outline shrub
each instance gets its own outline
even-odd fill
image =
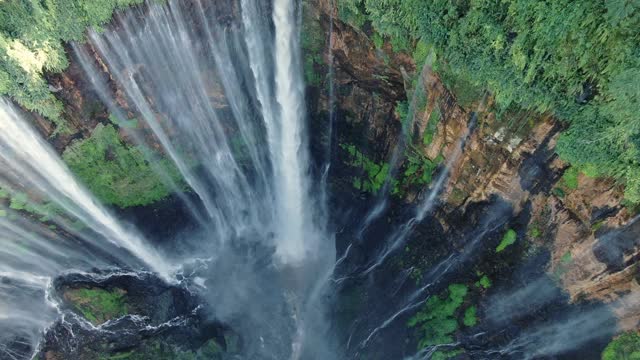
[[[515,243],[515,242],[517,238],[517,234],[514,229],[509,229],[504,235],[500,243],[497,247],[495,252],[501,252],[509,246]]]

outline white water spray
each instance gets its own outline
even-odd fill
[[[287,263],[299,263],[309,254],[305,244],[311,241],[318,241],[313,236],[311,228],[310,215],[304,205],[309,203],[308,196],[308,186],[306,178],[308,157],[303,132],[304,128],[302,119],[305,109],[303,97],[304,89],[301,70],[295,60],[300,59],[300,52],[298,40],[296,12],[295,2],[291,0],[275,0],[273,6],[273,20],[275,27],[275,66],[276,98],[279,105],[281,124],[278,151],[278,169],[276,170],[279,175],[278,190],[281,231],[278,237],[279,244],[277,252],[281,259]]]
[[[0,158],[15,174],[22,181],[43,194],[47,194],[56,204],[103,236],[113,244],[129,251],[156,271],[167,280],[171,271],[171,265],[159,255],[141,236],[136,234],[132,229],[127,229],[112,215],[78,182],[74,178],[68,168],[36,132],[26,122],[9,103],[0,99]]]

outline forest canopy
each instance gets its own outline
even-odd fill
[[[550,113],[569,124],[557,145],[557,151],[562,158],[593,176],[613,176],[626,185],[626,199],[637,204],[640,200],[640,65],[640,0],[604,0],[598,1],[538,0],[342,0],[339,10],[341,17],[356,26],[368,24],[378,33],[389,38],[392,44],[407,44],[414,49],[424,43],[434,48],[439,58],[445,61],[451,70],[462,75],[475,85],[485,87],[494,95],[499,112],[517,108],[543,113]]]
[[[60,126],[65,126],[61,118],[62,106],[50,90],[43,75],[45,71],[60,72],[69,65],[62,42],[83,41],[87,27],[92,27],[99,30],[101,25],[109,21],[115,9],[141,3],[142,0],[4,0],[0,4],[0,95],[8,95],[25,108],[38,113]]]

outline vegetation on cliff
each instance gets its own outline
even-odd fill
[[[461,284],[452,284],[448,286],[447,291],[440,296],[433,296],[428,299],[421,311],[409,320],[408,327],[418,327],[420,335],[420,339],[418,347],[420,349],[433,345],[448,344],[453,342],[453,335],[459,326],[458,321],[455,315],[463,303],[468,291],[468,286]],[[469,315],[465,315],[463,322],[469,326],[475,325],[475,310],[471,310]]]
[[[498,253],[503,251],[509,246],[515,243],[515,242],[517,238],[517,234],[514,229],[509,229],[503,236],[503,237],[500,243],[496,248],[496,252]]]
[[[39,113],[63,129],[65,125],[62,115],[62,106],[50,89],[44,77],[45,72],[60,72],[69,65],[63,46],[63,42],[84,40],[86,28],[91,27],[98,30],[111,19],[114,10],[143,2],[143,0],[105,0],[101,1],[85,0],[48,0],[44,1],[9,0],[0,2],[0,95],[8,95],[25,108]]]
[[[126,300],[126,292],[120,289],[108,290],[97,288],[91,288],[89,289],[76,289],[68,290],[64,295],[67,300],[71,302],[76,309],[88,320],[95,325],[101,324],[108,320],[114,319],[128,314],[128,306]]]
[[[181,183],[181,175],[173,163],[169,160],[141,146],[133,147],[125,143],[120,139],[116,130],[112,125],[104,125],[100,124],[94,129],[91,138],[76,142],[69,146],[63,154],[63,158],[72,171],[77,175],[98,198],[106,203],[124,208],[130,206],[147,205],[170,195],[171,189],[167,187],[156,170],[156,166],[169,176],[174,183]],[[146,160],[145,153],[155,155],[153,166]]]
[[[623,334],[614,339],[605,349],[602,355],[602,360],[629,360],[640,359],[640,334],[636,331],[632,331]]]
[[[370,24],[374,31],[388,38],[392,44],[403,44],[411,50],[431,44],[448,73],[469,82],[469,86],[486,87],[493,93],[499,113],[519,108],[538,113],[551,113],[571,124],[558,141],[557,150],[561,157],[580,168],[589,169],[594,175],[615,177],[626,185],[626,198],[632,202],[640,202],[640,119],[637,115],[640,111],[640,2],[610,0],[591,2],[510,0],[493,2],[439,0],[427,2],[416,0],[348,0],[340,3],[339,10],[341,17],[354,25],[366,28]]]

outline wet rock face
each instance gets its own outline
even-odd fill
[[[38,358],[50,360],[55,359],[165,359],[185,358],[194,359],[225,359],[239,349],[239,337],[225,326],[209,319],[201,310],[202,301],[182,286],[167,285],[153,275],[145,273],[99,273],[95,274],[72,274],[55,280],[53,297],[60,303],[61,310],[65,315],[48,330]]]
[[[621,324],[626,327],[636,327],[640,318],[640,308],[635,304],[622,305],[631,293],[639,290],[637,262],[640,252],[638,242],[640,227],[628,225],[633,215],[623,206],[623,194],[621,186],[607,179],[592,179],[581,173],[573,174],[576,181],[569,184],[567,179],[572,171],[555,153],[555,144],[564,124],[547,115],[514,112],[498,116],[491,111],[491,98],[463,107],[438,73],[427,71],[424,77],[427,103],[416,115],[413,132],[420,140],[429,127],[435,130],[430,143],[415,145],[429,160],[441,155],[450,159],[458,140],[466,130],[472,112],[479,111],[478,126],[472,135],[465,151],[451,168],[449,179],[441,197],[445,201],[437,217],[444,228],[455,227],[454,214],[497,195],[512,205],[514,219],[523,214],[527,220],[520,228],[518,237],[533,249],[545,249],[550,255],[548,262],[539,265],[568,292],[572,302],[592,300],[615,304]],[[365,33],[339,21],[337,9],[327,0],[310,1],[316,11],[315,17],[327,34],[333,17],[333,36],[331,41],[335,71],[336,116],[337,142],[359,143],[359,149],[372,160],[385,162],[389,160],[391,150],[398,140],[401,129],[399,118],[395,112],[395,103],[407,99],[401,69],[415,73],[415,66],[401,55],[390,56],[387,65],[380,60],[383,54],[375,48]],[[340,181],[354,170],[342,165],[343,160],[336,158],[331,166],[341,197],[351,185],[348,181]],[[320,121],[326,121],[329,101],[326,92],[319,92],[314,114],[323,114]],[[417,196],[407,196],[395,201],[412,203]],[[325,65],[329,60],[328,55],[324,54]],[[360,195],[368,200],[374,197]]]

